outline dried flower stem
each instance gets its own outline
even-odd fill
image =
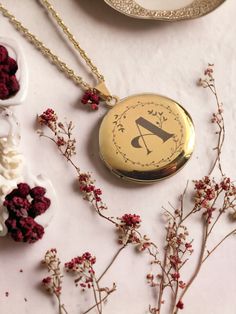
[[[165,278],[167,278],[168,284],[169,284],[171,288],[173,293],[174,293],[174,291],[170,280],[167,271],[166,273],[167,262],[167,258],[169,250],[169,248],[168,243],[165,249],[164,256],[164,260],[162,266],[161,264],[162,274],[160,285],[159,287],[158,304],[158,311],[161,312],[162,300],[163,294],[166,286],[165,285]],[[166,241],[167,241],[169,234],[169,227],[167,230]]]
[[[64,304],[62,304],[61,299],[61,297],[57,295],[56,296],[56,297],[58,301],[58,306],[59,314],[68,314],[67,310],[66,309]]]
[[[223,170],[222,169],[221,158],[222,148],[224,144],[225,138],[225,126],[223,112],[223,105],[220,101],[218,95],[218,93],[216,87],[215,79],[213,75],[213,65],[211,64],[210,63],[208,68],[205,72],[205,78],[199,80],[199,85],[203,87],[204,88],[208,88],[211,92],[214,95],[217,107],[217,113],[213,114],[212,121],[213,122],[217,124],[218,128],[219,129],[217,133],[218,135],[217,145],[215,149],[217,152],[215,160],[209,172],[209,176],[212,174],[216,167],[216,166],[218,162],[218,167],[222,176],[224,176]]]
[[[197,265],[196,269],[193,274],[182,293],[180,295],[179,300],[183,300],[183,298],[186,293],[191,286],[194,281],[197,277],[201,269],[202,263],[203,263],[203,259],[205,251],[207,240],[207,230],[208,226],[206,226],[206,229],[204,228],[205,229],[204,232],[205,235],[204,235],[201,247],[201,253],[200,251],[199,261]],[[174,305],[173,314],[177,314],[179,310],[179,308],[176,308],[177,299],[177,295],[175,296]]]
[[[99,282],[111,267],[114,263],[119,255],[123,250],[124,249],[125,249],[128,243],[127,243],[123,245],[117,252],[114,256],[111,261],[103,272],[98,279],[97,282]]]
[[[59,151],[62,155],[62,156],[66,158],[66,159],[76,171],[77,174],[80,174],[80,168],[77,166],[75,164],[72,159],[73,158],[68,157],[68,153],[67,155],[64,150],[62,150],[61,146],[58,146],[58,144],[55,139],[43,133],[40,133],[40,137],[43,137],[48,139],[54,143]]]
[[[102,310],[101,305],[102,307],[101,301],[101,297],[98,299],[100,300],[98,300],[96,291],[93,283],[92,286],[94,297],[96,304],[97,309],[99,314],[103,313],[102,312]],[[95,279],[95,283],[97,284],[97,282]],[[100,294],[99,294],[100,296],[102,295]],[[98,290],[99,292],[99,289]]]
[[[236,228],[230,232],[225,236],[223,238],[213,249],[210,250],[212,251],[207,251],[207,256],[202,260],[202,264],[206,261],[209,256],[218,248],[220,247],[218,246],[221,246],[225,240],[226,240],[231,236],[235,234],[236,234]]]
[[[110,294],[112,294],[115,290],[116,292],[116,288],[115,284],[113,284],[113,288],[107,292],[107,295],[102,298],[100,302],[102,303],[106,301]],[[88,313],[92,310],[97,307],[97,304],[94,305],[84,312],[83,314],[87,314]]]
[[[188,181],[185,188],[183,193],[180,198],[180,209],[178,214],[179,216],[179,220],[170,212],[166,210],[167,214],[172,218],[173,222],[172,225],[170,222],[166,228],[166,240],[165,238],[166,245],[164,249],[164,253],[163,262],[159,262],[158,265],[160,266],[162,273],[158,291],[158,304],[157,313],[161,313],[161,310],[163,302],[162,297],[163,299],[164,290],[168,287],[171,289],[173,298],[173,304],[175,305],[178,294],[179,288],[179,278],[177,278],[175,284],[172,279],[170,274],[173,269],[173,265],[169,265],[168,260],[172,250],[171,246],[168,240],[172,233],[175,229],[174,233],[175,237],[178,237],[178,233],[186,217],[187,216],[183,217],[184,213],[184,198],[187,191]],[[178,248],[176,251],[176,256],[179,260],[183,260],[184,257],[187,252],[187,249],[183,250],[179,256],[179,252],[180,246],[178,244]],[[182,262],[180,266],[177,264],[175,266],[175,271],[177,274],[187,261],[187,259]]]

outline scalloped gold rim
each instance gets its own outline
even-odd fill
[[[121,13],[134,18],[149,19],[169,21],[173,21],[197,18],[206,15],[214,10],[227,0],[193,0],[192,4],[182,8],[175,10],[154,10],[146,9],[140,5],[134,0],[103,0],[110,6]]]

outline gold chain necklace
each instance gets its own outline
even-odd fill
[[[78,85],[85,89],[91,89],[91,86],[86,82],[85,82],[81,76],[75,74],[75,72],[64,62],[60,60],[60,58],[44,45],[45,44],[41,41],[25,27],[23,26],[21,22],[17,20],[15,16],[12,14],[0,3],[0,10],[3,15],[8,18],[12,25],[28,39],[36,48],[40,50],[42,54],[49,58],[56,66]],[[45,6],[55,19],[57,23],[61,28],[70,41],[89,67],[94,75],[95,75],[100,82],[104,82],[104,78],[102,74],[100,74],[97,68],[93,63],[84,50],[80,46],[80,44],[76,40],[73,35],[64,23],[58,14],[47,0],[42,0]]]
[[[192,154],[194,146],[195,136],[194,127],[190,115],[176,102],[166,97],[155,94],[143,94],[131,96],[121,100],[110,94],[106,87],[104,78],[75,38],[48,0],[41,0],[45,7],[55,20],[75,49],[86,63],[98,81],[97,86],[93,87],[88,84],[81,76],[75,74],[74,70],[72,69],[47,47],[20,22],[0,3],[0,11],[13,25],[21,33],[75,83],[87,91],[83,98],[83,102],[93,104],[97,110],[99,97],[106,102],[106,104],[113,107],[106,115],[103,120],[99,132],[99,138],[100,156],[110,170],[116,175],[129,181],[145,183],[151,183],[170,176],[177,172],[188,161]]]

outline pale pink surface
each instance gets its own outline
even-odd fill
[[[104,200],[110,208],[111,215],[120,216],[128,212],[140,214],[143,220],[143,231],[160,243],[163,235],[163,226],[160,219],[161,206],[168,207],[168,200],[175,204],[177,196],[184,188],[187,179],[197,179],[206,174],[213,156],[211,148],[215,145],[212,125],[208,124],[210,114],[214,108],[212,97],[204,90],[196,87],[195,82],[208,62],[214,62],[216,66],[216,75],[221,97],[224,101],[227,132],[227,141],[223,156],[226,173],[236,179],[235,159],[236,155],[235,136],[236,101],[235,97],[236,83],[236,51],[235,40],[236,26],[235,22],[236,2],[229,0],[215,12],[198,20],[172,24],[130,19],[117,13],[98,0],[77,0],[52,1],[63,14],[63,18],[104,75],[111,90],[121,97],[142,92],[155,92],[166,95],[180,102],[191,114],[195,122],[197,139],[196,148],[193,158],[183,170],[170,179],[152,186],[138,186],[122,182],[111,175],[99,160],[97,145],[98,126],[105,110],[94,113],[89,113],[81,109],[79,102],[82,93],[13,29],[6,19],[1,18],[0,35],[14,38],[21,44],[27,60],[29,71],[29,90],[27,98],[23,105],[14,109],[22,125],[22,147],[34,173],[45,173],[51,180],[58,194],[58,207],[52,222],[47,229],[43,240],[31,246],[16,244],[10,240],[0,239],[0,283],[1,314],[29,314],[57,313],[56,305],[40,291],[37,285],[47,273],[38,266],[47,248],[57,247],[63,261],[69,261],[72,257],[88,251],[97,256],[97,270],[99,274],[117,250],[116,237],[112,227],[95,215],[89,207],[73,189],[74,173],[56,151],[52,144],[43,139],[39,139],[34,127],[34,117],[48,107],[54,108],[61,117],[67,117],[76,123],[75,131],[79,149],[78,159],[83,170],[91,170],[97,181],[97,185],[104,190]],[[204,266],[202,272],[184,300],[186,309],[183,313],[194,314],[235,314],[236,303],[235,294],[236,285],[235,281],[236,275],[235,260],[236,252],[235,239],[230,239]],[[104,287],[116,282],[119,290],[112,295],[104,310],[104,314],[140,314],[147,313],[148,304],[153,304],[152,292],[145,283],[145,275],[150,269],[145,256],[138,256],[129,248],[120,257],[103,281]],[[80,74],[89,79],[89,76],[68,47],[65,45],[38,3],[30,0],[21,1],[7,0],[1,1],[34,32]],[[65,280],[66,289],[64,299],[70,314],[80,313],[80,309],[87,309],[93,301],[74,287],[71,278]],[[195,237],[194,245],[198,248],[198,222],[189,226]],[[218,230],[220,238],[226,231],[226,227]],[[5,297],[5,291],[9,291],[9,298]],[[24,273],[18,272],[22,268]]]

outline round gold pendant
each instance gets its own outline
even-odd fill
[[[191,118],[184,108],[174,101],[168,98],[159,95],[151,94],[142,94],[129,97],[121,101],[108,112],[102,122],[99,133],[99,138],[100,156],[107,166],[113,173],[121,178],[131,181],[143,183],[151,183],[163,179],[172,175],[182,168],[190,158],[193,152],[195,139],[195,135],[193,123]]]

